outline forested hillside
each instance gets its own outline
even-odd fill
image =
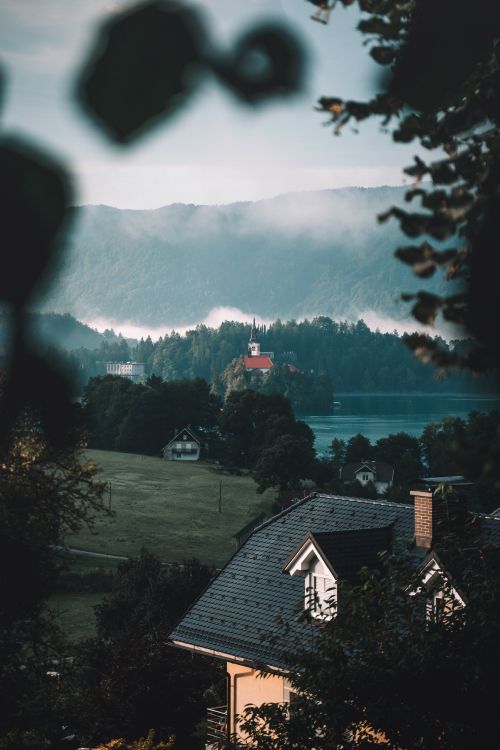
[[[298,394],[289,393],[291,382],[277,390],[288,394],[301,413],[319,413],[317,404],[313,407],[298,407],[306,389],[323,390],[326,383],[331,384],[333,392],[495,392],[495,376],[472,377],[469,373],[455,372],[446,377],[436,378],[436,368],[421,363],[410,352],[399,334],[371,331],[362,320],[357,323],[337,322],[323,315],[312,320],[277,322],[259,331],[261,350],[273,352],[277,370],[264,388],[267,393],[274,382],[282,381],[283,365],[293,365],[303,374],[293,379],[300,386]],[[236,322],[225,322],[217,329],[199,326],[182,336],[172,331],[154,342],[149,338],[137,342],[125,339],[109,331],[102,336],[87,328],[90,334],[98,337],[99,345],[95,348],[78,347],[63,351],[62,346],[67,339],[62,335],[58,341],[58,356],[73,374],[78,392],[82,391],[89,378],[104,373],[102,362],[135,360],[146,363],[146,376],[154,374],[167,381],[201,378],[212,384],[213,391],[224,397],[227,390],[227,367],[246,352],[250,331],[250,325]],[[450,343],[451,349],[468,347],[465,340]],[[54,316],[59,326],[68,322]],[[251,385],[245,381],[238,384],[239,388]],[[329,400],[321,397],[322,404]],[[52,347],[57,344],[52,337]]]
[[[401,319],[406,316],[406,306],[397,302],[400,292],[418,290],[420,283],[406,266],[394,259],[394,250],[403,238],[395,222],[377,223],[377,214],[403,201],[404,188],[383,187],[379,188],[352,188],[283,195],[274,199],[218,206],[172,205],[155,210],[120,210],[105,206],[85,206],[77,209],[65,267],[44,304],[45,309],[71,313],[82,319],[104,318],[155,326],[193,325],[205,318],[211,309],[222,306],[235,307],[269,319],[327,315],[339,319],[357,319],[366,309]],[[429,283],[429,290],[443,291],[444,282],[436,279]]]
[[[412,355],[399,335],[371,331],[362,320],[355,324],[333,321],[323,315],[310,321],[276,322],[258,334],[262,350],[274,352],[275,363],[289,363],[308,373],[326,373],[331,381],[335,392],[379,391],[384,392],[437,392],[486,391],[493,388],[493,379],[475,378],[468,374],[461,373],[437,380],[435,367],[421,363]],[[157,343],[141,342],[137,349],[138,358],[144,357],[150,371],[168,380],[183,378],[201,377],[217,385],[222,372],[232,359],[245,353],[251,327],[242,323],[226,322],[217,330],[200,326],[183,336],[173,333],[162,338]],[[458,342],[450,346],[466,347],[466,342]]]

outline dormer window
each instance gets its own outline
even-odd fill
[[[305,607],[312,615],[318,619],[331,619],[336,612],[336,604],[337,586],[334,578],[314,573],[309,573],[306,577],[307,583],[306,590]]]
[[[377,567],[380,563],[380,553],[390,548],[392,536],[392,524],[388,526],[364,529],[347,530],[332,532],[308,532],[284,564],[282,571],[292,576],[302,576],[304,580],[304,608],[317,620],[331,620],[337,614],[338,581],[355,579],[362,567]]]
[[[285,565],[284,570],[293,576],[301,576],[304,580],[304,609],[310,613],[313,618],[320,620],[329,620],[333,618],[336,612],[337,586],[336,576],[329,563],[315,539],[314,535],[309,533],[298,548]]]
[[[419,586],[410,591],[410,596],[422,591],[426,594],[426,616],[428,621],[443,622],[455,611],[465,606],[465,600],[453,584],[444,570],[436,553],[431,552],[419,575]]]

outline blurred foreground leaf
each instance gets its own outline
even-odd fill
[[[247,103],[254,104],[274,96],[295,94],[301,87],[305,61],[302,47],[295,36],[282,27],[275,25],[267,25],[256,28],[244,35],[235,46],[233,53],[221,62],[216,61],[213,66],[218,75],[233,91],[237,96]]]
[[[85,67],[78,86],[77,94],[83,106],[113,140],[124,144],[132,140],[148,128],[177,109],[195,86],[197,67],[200,62],[201,30],[197,14],[192,10],[172,1],[153,0],[116,15],[102,27],[90,58]]]
[[[0,144],[0,213],[2,232],[2,246],[0,256],[0,296],[13,305],[18,306],[24,303],[56,254],[61,240],[61,231],[68,218],[67,210],[72,194],[69,178],[62,166],[44,154],[18,140],[4,139]]]

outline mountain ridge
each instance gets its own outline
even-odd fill
[[[155,209],[122,209],[100,205],[75,208],[76,220],[69,237],[67,255],[58,279],[40,309],[70,313],[79,319],[102,318],[133,321],[147,326],[186,325],[204,319],[214,307],[235,307],[271,319],[288,319],[326,315],[337,319],[354,318],[366,309],[401,321],[408,318],[407,307],[397,303],[398,294],[419,289],[423,283],[392,256],[398,244],[409,244],[395,222],[379,225],[376,216],[394,204],[403,204],[406,188],[386,186],[375,188],[347,188],[283,194],[274,198],[215,205],[172,204]],[[441,278],[425,282],[426,289],[442,294],[447,287]]]

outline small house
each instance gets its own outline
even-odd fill
[[[378,494],[382,494],[392,485],[394,477],[394,468],[386,462],[373,460],[361,460],[363,461],[349,463],[343,466],[340,471],[340,480],[345,483],[349,483],[357,481],[364,486],[370,482],[374,484]]]
[[[173,438],[162,448],[161,452],[166,460],[187,461],[197,461],[200,459],[201,447],[201,442],[192,428],[189,426],[179,431],[175,430]]]

